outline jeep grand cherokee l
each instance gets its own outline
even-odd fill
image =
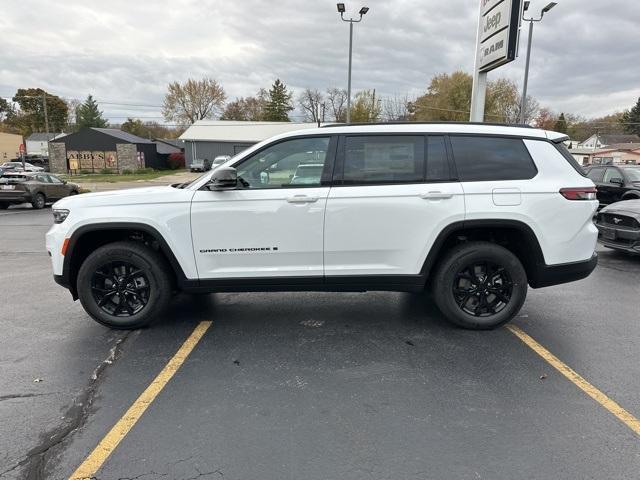
[[[435,302],[446,318],[463,328],[492,329],[512,319],[524,303],[528,286],[538,288],[586,278],[596,266],[595,248],[598,233],[592,219],[598,205],[595,187],[562,144],[565,135],[536,129],[478,124],[374,124],[323,127],[280,135],[254,145],[215,170],[179,188],[166,186],[89,194],[56,202],[53,211],[55,223],[45,237],[56,281],[66,287],[96,321],[113,328],[137,328],[148,324],[164,310],[173,292],[303,291],[432,291]],[[291,181],[304,164],[323,165],[317,179],[299,184]]]

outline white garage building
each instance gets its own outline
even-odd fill
[[[316,123],[266,122],[200,120],[191,125],[179,138],[185,142],[185,162],[187,167],[197,158],[212,161],[217,155],[228,155],[232,156],[251,146],[272,136],[292,131],[317,127]]]

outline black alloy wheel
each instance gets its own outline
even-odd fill
[[[139,313],[149,303],[150,285],[149,280],[144,272],[133,264],[122,261],[113,261],[96,268],[91,280],[91,290],[98,306],[107,314],[118,317],[127,317]]]
[[[466,313],[478,317],[485,317],[494,315],[506,308],[511,299],[513,288],[513,284],[509,275],[505,268],[492,262],[475,262],[461,269],[455,276],[452,288],[454,297],[459,308]]]

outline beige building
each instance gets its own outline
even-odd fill
[[[19,146],[23,143],[23,139],[21,135],[0,132],[0,163],[2,163],[18,158],[19,154]]]

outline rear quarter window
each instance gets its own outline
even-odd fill
[[[464,136],[452,135],[450,139],[455,163],[460,182],[510,180],[524,180],[534,178],[537,174],[537,169],[526,147],[521,139],[517,138],[492,137],[486,136]]]
[[[587,176],[586,172],[575,158],[570,152],[566,145],[563,143],[555,143],[554,145],[559,152],[575,170],[583,176]]]

